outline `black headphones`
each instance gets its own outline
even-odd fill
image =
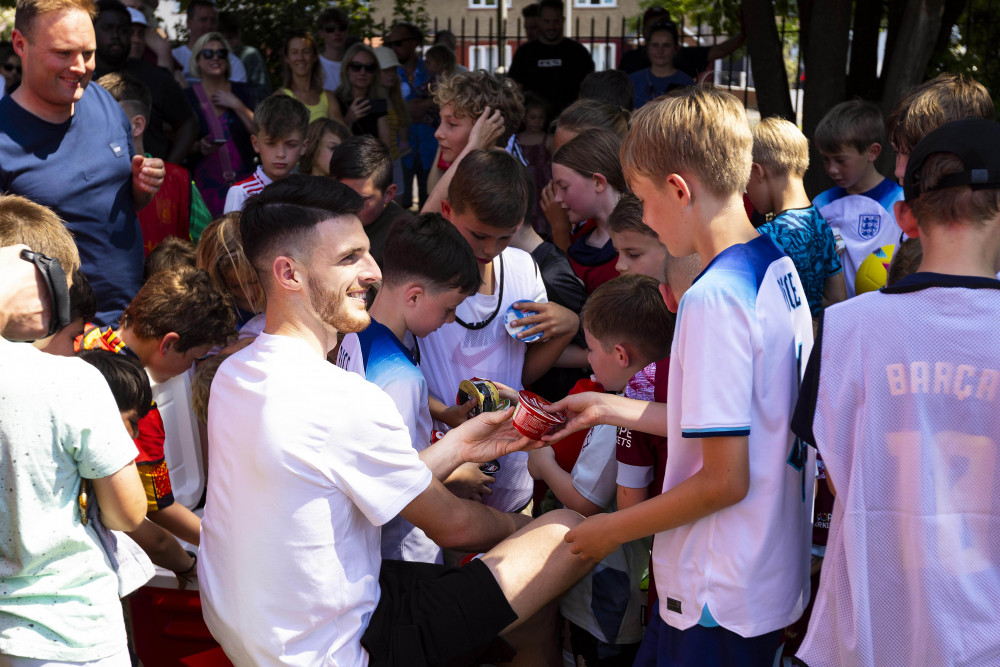
[[[50,336],[69,324],[70,320],[70,303],[66,276],[59,260],[24,248],[20,254],[21,259],[34,264],[43,277],[50,297],[52,308],[52,315],[46,337]]]

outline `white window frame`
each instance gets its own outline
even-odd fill
[[[468,0],[468,9],[496,9],[497,5],[497,0]],[[508,9],[512,8],[512,0],[506,0],[506,5]]]
[[[495,70],[499,65],[498,58],[498,52],[496,44],[467,45],[467,61],[469,70],[485,69],[491,72]],[[512,46],[508,43],[504,45],[504,60],[506,67],[510,66],[512,55]]]
[[[579,9],[586,9],[593,8],[597,9],[608,8],[616,8],[618,4],[617,0],[573,0],[573,7]]]
[[[615,69],[617,65],[617,43],[613,42],[581,42],[586,49],[590,52],[595,66],[595,71],[603,71],[609,69]]]

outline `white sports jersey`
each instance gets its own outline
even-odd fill
[[[896,245],[903,234],[894,217],[894,203],[903,198],[902,188],[896,183],[888,179],[884,179],[879,185],[864,194],[850,195],[842,188],[833,188],[818,195],[813,203],[830,225],[834,233],[844,270],[848,298],[855,296],[855,278],[861,263],[875,250],[885,245]]]
[[[490,324],[478,329],[469,329],[457,321],[445,325],[419,341],[420,367],[425,376],[430,394],[446,405],[454,405],[459,383],[475,376],[497,381],[518,390],[522,388],[522,374],[528,343],[516,340],[509,335],[504,324],[504,314],[509,306],[518,301],[546,302],[547,297],[540,273],[530,254],[518,249],[507,247],[493,262],[494,275],[498,277],[496,293],[491,295],[478,293],[466,299],[456,310],[456,317],[469,324],[481,323],[495,314]],[[520,508],[530,500],[533,481],[527,471],[527,452],[515,452],[500,459],[501,468],[492,487],[493,494],[485,497],[484,503],[502,511],[512,511]],[[435,421],[435,429],[447,431],[449,426]]]
[[[253,174],[249,177],[231,186],[227,192],[224,210],[225,213],[241,211],[244,203],[249,197],[259,193],[268,185],[272,182],[271,178],[267,176],[262,167],[258,166]]]
[[[866,293],[828,310],[810,362],[793,424],[797,434],[818,446],[837,492],[820,586],[807,634],[798,655],[812,667],[878,665],[935,666],[1000,664],[1000,442],[1000,281],[917,272],[881,292]]]
[[[810,515],[815,467],[814,454],[791,434],[789,423],[798,394],[800,368],[812,346],[812,325],[808,303],[793,263],[769,238],[764,236],[729,248],[716,256],[681,299],[671,352],[668,383],[668,452],[663,489],[665,493],[699,471],[703,466],[702,449],[713,445],[713,436],[748,436],[750,487],[744,500],[692,523],[655,535],[653,550],[653,566],[661,616],[666,623],[682,631],[700,622],[705,608],[717,624],[746,638],[783,628],[799,618],[809,598]]]

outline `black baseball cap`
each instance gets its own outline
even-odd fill
[[[917,143],[910,155],[904,175],[903,186],[906,202],[912,202],[923,193],[954,187],[969,186],[974,190],[1000,188],[1000,124],[986,119],[970,118],[948,123],[932,131]],[[927,158],[934,153],[951,153],[959,158],[965,168],[963,172],[946,175],[932,188],[923,188],[914,182],[914,173],[921,169]]]

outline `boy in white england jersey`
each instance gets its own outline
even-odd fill
[[[994,277],[1000,265],[1000,125],[980,118],[945,123],[918,142],[909,157],[904,176],[905,201],[895,206],[904,233],[921,241],[923,256],[918,270],[886,288],[834,306],[824,315],[793,422],[793,431],[818,448],[826,464],[828,482],[836,494],[824,567],[809,630],[797,656],[811,667],[898,664],[920,666],[996,664],[1000,656],[996,611],[1000,604],[1000,530],[998,445],[1000,441],[1000,329],[1000,282]],[[877,336],[876,322],[892,322],[893,337]]]
[[[773,665],[781,647],[783,628],[799,617],[808,599],[810,520],[814,458],[791,433],[788,426],[798,393],[799,363],[812,347],[812,327],[808,304],[792,261],[767,237],[758,235],[745,215],[741,196],[750,173],[752,139],[742,106],[731,94],[708,89],[690,88],[639,109],[622,147],[622,164],[634,194],[643,202],[644,218],[675,258],[697,252],[705,268],[681,298],[671,351],[666,405],[592,394],[572,396],[552,407],[570,409],[575,423],[597,421],[669,436],[662,494],[614,514],[597,514],[566,534],[576,554],[597,560],[621,543],[654,533],[653,564],[658,600],[635,665]]]

